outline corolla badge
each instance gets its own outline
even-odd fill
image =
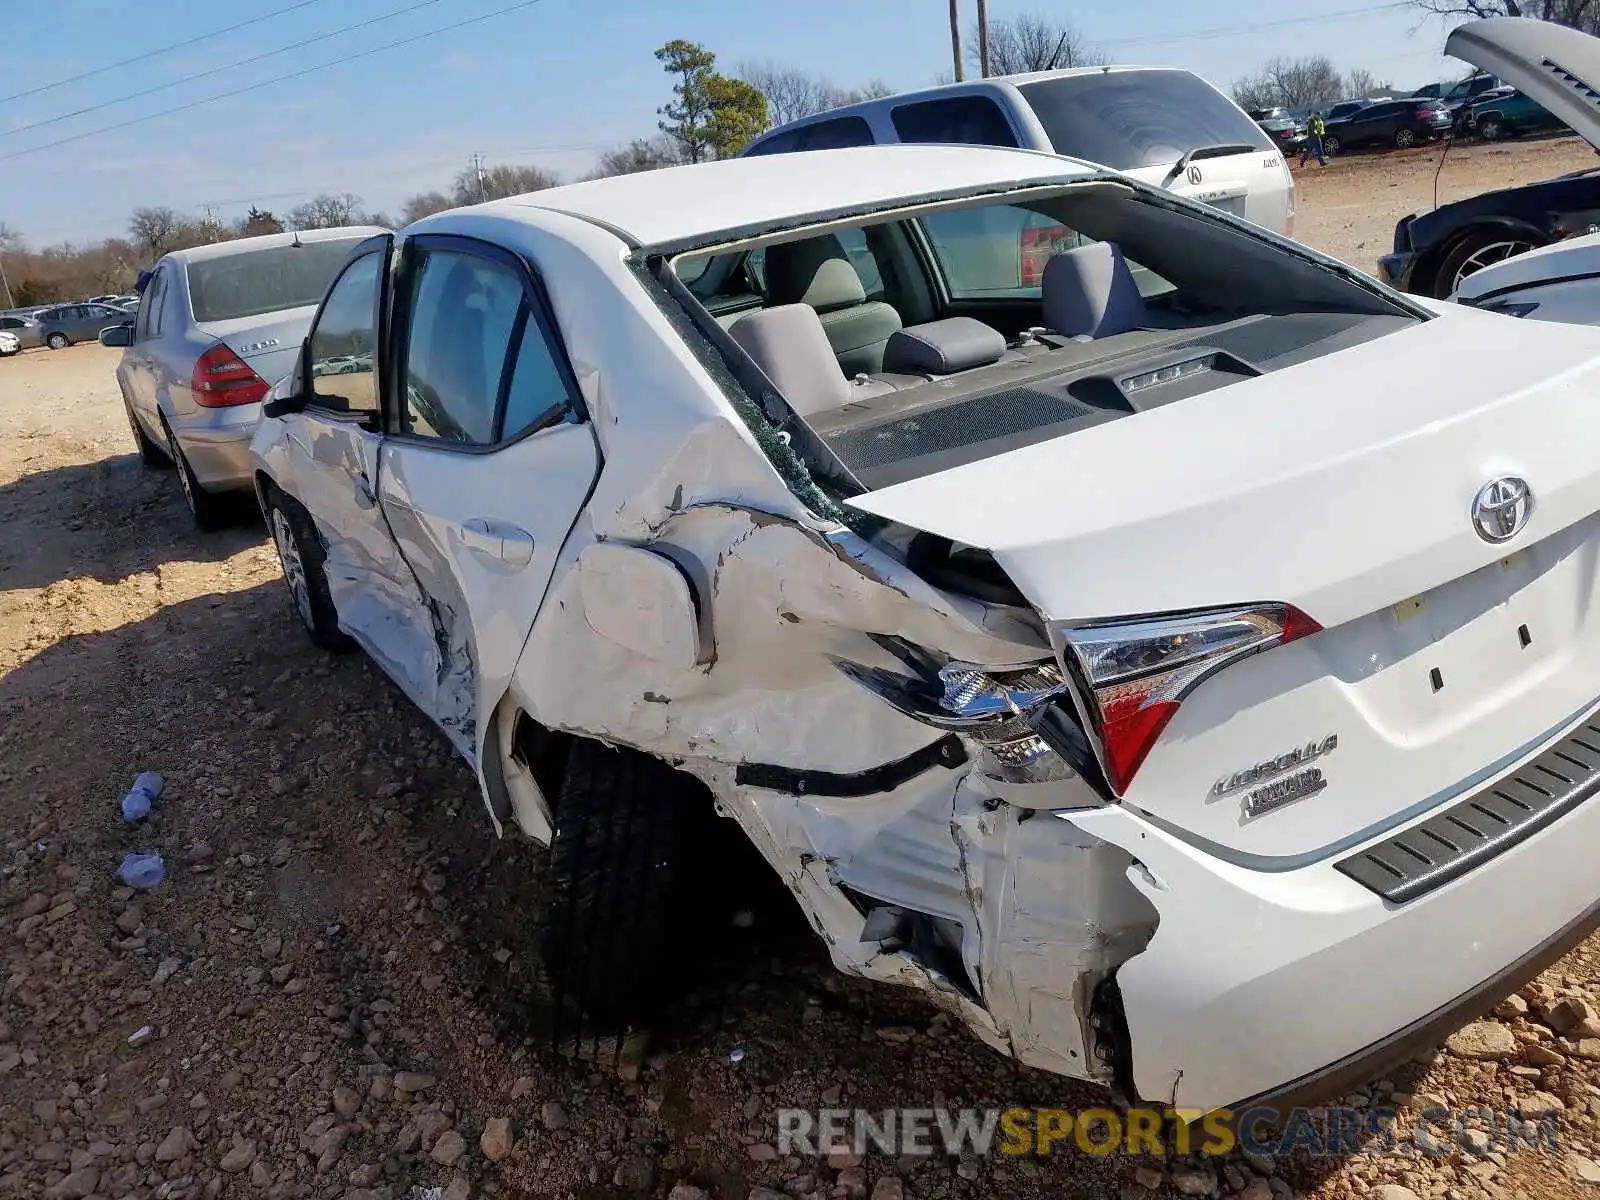
[[[1326,784],[1320,769],[1307,767],[1310,763],[1331,754],[1338,746],[1338,735],[1331,733],[1303,746],[1218,779],[1210,790],[1207,801],[1214,801],[1250,789],[1242,802],[1246,819],[1321,790]],[[1297,773],[1270,785],[1266,782],[1292,771]]]
[[[1482,539],[1491,543],[1503,543],[1514,537],[1526,526],[1533,508],[1533,495],[1526,481],[1516,476],[1502,476],[1489,481],[1477,493],[1471,508],[1471,516],[1475,530]]]

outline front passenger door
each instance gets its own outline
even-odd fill
[[[539,610],[561,549],[599,473],[598,447],[542,287],[526,262],[497,246],[451,235],[427,235],[408,240],[394,304],[399,364],[379,477],[382,508],[402,552],[429,598],[436,639],[444,652],[434,717],[463,752],[478,763],[491,712],[504,695],[521,649]]]
[[[329,290],[314,323],[301,364],[309,399],[303,412],[283,417],[289,468],[281,482],[311,515],[327,549],[324,570],[341,629],[352,636],[423,709],[431,712],[440,656],[426,615],[427,601],[389,532],[377,500],[380,446],[383,440],[378,367],[385,347],[385,293],[393,239],[385,234],[361,244]]]

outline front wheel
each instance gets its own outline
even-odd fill
[[[1486,116],[1477,123],[1477,131],[1479,136],[1488,141],[1495,141],[1502,140],[1506,134],[1506,127],[1500,118],[1493,116]]]
[[[69,338],[64,334],[60,332],[52,332],[45,339],[47,347],[53,350],[59,350],[67,347],[70,343]]]
[[[1533,249],[1538,244],[1526,237],[1517,236],[1498,229],[1480,229],[1470,231],[1461,237],[1445,256],[1435,277],[1432,295],[1439,299],[1448,299],[1466,278],[1482,268]]]
[[[355,645],[340,628],[324,569],[326,552],[311,516],[297,501],[276,487],[271,487],[267,498],[266,517],[294,611],[313,643],[324,650],[336,653],[348,651]]]

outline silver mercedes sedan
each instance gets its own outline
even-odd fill
[[[273,384],[292,369],[322,297],[353,246],[384,230],[374,227],[338,227],[247,238],[170,252],[142,277],[138,310],[99,334],[103,345],[125,348],[116,373],[141,461],[153,468],[175,466],[182,494],[199,528],[209,530],[226,525],[238,510],[229,494],[251,489],[248,447],[260,414],[261,402]]]

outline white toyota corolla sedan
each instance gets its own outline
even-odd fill
[[[539,953],[571,1002],[597,1022],[637,1019],[681,976],[707,929],[695,916],[726,876],[705,861],[706,829],[740,829],[783,880],[843,971],[921,988],[996,1047],[1040,1068],[1111,1084],[1125,1097],[1198,1110],[1338,1092],[1481,1011],[1600,922],[1600,718],[1600,405],[1600,332],[1419,301],[1243,221],[1085,164],[1028,151],[902,145],[749,158],[582,183],[437,215],[358,247],[327,295],[295,372],[275,389],[252,447],[257,486],[299,617],[319,645],[364,647],[476,766],[491,817],[551,846]]]

